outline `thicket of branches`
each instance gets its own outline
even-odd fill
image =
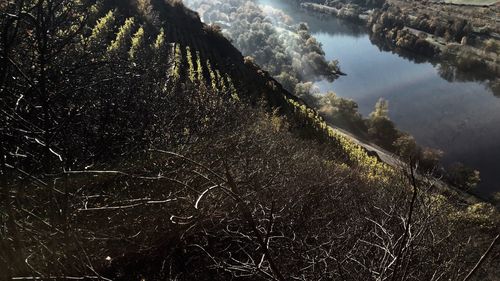
[[[495,280],[500,255],[494,239],[498,233],[498,213],[488,204],[460,205],[432,192],[432,182],[424,184],[416,181],[409,170],[383,181],[367,177],[354,162],[347,161],[337,145],[304,137],[295,122],[302,119],[285,118],[254,100],[254,106],[247,105],[229,74],[223,72],[218,61],[210,63],[206,59],[213,50],[201,48],[203,40],[189,41],[182,29],[172,31],[163,16],[169,10],[179,22],[177,29],[197,18],[178,2],[137,1],[130,4],[120,1],[84,1],[52,0],[30,1],[17,0],[1,3],[1,119],[0,278],[18,280],[63,278],[129,280],[360,280],[436,280],[477,278]]]

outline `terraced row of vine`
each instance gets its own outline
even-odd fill
[[[230,74],[216,62],[219,55],[212,52],[203,38],[198,39],[192,34],[185,35],[177,27],[167,25],[158,30],[147,23],[133,17],[126,18],[115,9],[108,11],[99,17],[101,12],[97,3],[92,10],[92,17],[96,17],[95,25],[90,30],[88,36],[82,39],[82,44],[84,48],[98,52],[103,59],[119,62],[127,61],[133,65],[142,64],[146,66],[153,62],[160,65],[165,69],[165,77],[168,77],[169,84],[167,88],[174,89],[178,87],[199,87],[215,93],[225,93],[237,99],[237,89]]]
[[[164,86],[166,90],[173,90],[185,87],[193,87],[202,89],[207,92],[227,94],[235,100],[239,100],[238,94],[243,95],[248,94],[251,81],[237,85],[232,81],[245,81],[245,73],[237,66],[226,67],[221,54],[208,47],[207,36],[218,36],[218,34],[196,34],[166,23],[158,31],[147,23],[133,17],[125,18],[115,10],[108,11],[102,15],[96,4],[91,16],[98,18],[88,37],[83,40],[83,44],[90,49],[101,49],[103,57],[116,60],[125,60],[132,64],[142,63],[147,64],[154,62],[164,66],[168,84]],[[276,81],[267,81],[266,86],[268,93],[262,93],[268,100],[273,99],[278,100],[272,106],[280,107],[300,120],[319,134],[337,144],[350,162],[363,172],[367,179],[375,181],[386,181],[394,172],[391,167],[368,155],[364,149],[337,132],[322,119],[318,113],[296,98],[289,97],[280,86],[278,90]],[[271,78],[261,73],[265,80]]]

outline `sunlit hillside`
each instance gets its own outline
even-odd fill
[[[39,0],[11,0],[0,4],[0,280],[459,280],[499,280],[500,249],[498,244],[500,217],[494,201],[488,202],[469,192],[479,181],[476,171],[463,165],[450,173],[439,160],[439,151],[421,146],[390,119],[388,102],[379,98],[371,114],[363,117],[356,102],[331,92],[324,95],[316,91],[318,78],[333,83],[343,74],[342,63],[329,57],[315,35],[314,26],[293,23],[284,12],[245,1],[210,1],[199,4],[197,13],[177,0]],[[268,13],[289,21],[276,28]],[[208,22],[204,16],[225,20],[226,25]]]

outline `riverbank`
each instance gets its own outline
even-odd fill
[[[446,169],[460,167],[456,164],[461,163],[480,172],[481,181],[477,187],[469,191],[484,199],[493,198],[493,194],[499,191],[497,167],[500,159],[500,150],[496,140],[500,139],[500,132],[496,131],[494,125],[500,121],[500,101],[493,95],[488,83],[489,75],[480,69],[472,71],[460,71],[456,66],[457,61],[441,59],[433,56],[424,56],[410,50],[395,46],[383,36],[377,36],[360,20],[344,20],[334,14],[320,13],[303,8],[294,0],[267,0],[259,3],[271,16],[280,12],[295,23],[307,23],[312,34],[322,46],[328,60],[338,60],[341,67],[348,75],[331,82],[322,80],[314,83],[318,88],[318,95],[324,96],[322,100],[328,101],[332,90],[338,97],[349,99],[356,103],[357,111],[367,118],[373,110],[373,106],[380,97],[390,102],[390,118],[399,130],[414,136],[416,142],[422,146],[441,150],[443,154],[442,164]],[[347,103],[338,103],[330,101],[331,107],[315,107],[326,113],[329,122],[355,133],[359,137],[359,132],[348,127],[339,120],[338,111],[345,112]],[[405,32],[419,32],[415,29],[406,28]],[[333,108],[333,118],[328,118]]]
[[[409,169],[408,165],[392,153],[374,144],[362,139],[347,131],[329,124],[339,134],[347,138],[354,143],[366,150],[368,154],[375,157],[384,163],[398,170],[405,170]],[[485,199],[481,198],[476,195],[466,192],[441,180],[441,179],[418,175],[418,179],[427,186],[432,189],[428,191],[436,191],[441,194],[446,194],[449,198],[453,198],[459,202],[471,205],[476,204],[481,202],[485,202]],[[500,211],[500,204],[496,204],[496,208]]]
[[[495,16],[500,12],[497,5],[482,7],[474,7],[450,5],[438,2],[410,3],[397,0],[390,0],[377,9],[340,1],[327,1],[323,4],[301,1],[297,1],[302,9],[309,11],[333,16],[366,25],[373,36],[383,40],[394,48],[399,48],[414,52],[434,59],[445,60],[452,63],[460,71],[472,72],[477,69],[482,69],[481,74],[495,95],[500,95],[500,59],[498,55],[500,43],[500,31],[497,24],[490,24],[498,21]]]

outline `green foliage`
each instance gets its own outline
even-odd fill
[[[368,121],[368,133],[371,139],[375,141],[378,144],[390,150],[391,150],[395,140],[398,138],[398,132],[395,127],[394,123],[390,120],[386,118],[380,117],[372,118]]]
[[[451,219],[455,221],[456,224],[474,225],[487,230],[493,230],[499,226],[494,223],[499,221],[499,214],[495,207],[489,203],[481,202],[469,206],[464,210],[457,210],[456,213],[450,215]]]
[[[393,122],[389,119],[388,114],[389,111],[388,106],[388,101],[381,98],[376,104],[374,111],[370,114],[370,118],[367,120],[368,130],[368,134],[374,142],[391,151],[395,150],[393,146],[395,141],[399,138],[400,134],[396,128]]]
[[[206,66],[208,70],[211,83],[212,90],[215,92],[218,90],[217,79],[217,77],[215,73],[209,60],[206,61]]]
[[[166,43],[165,35],[165,31],[163,27],[162,27],[155,40],[152,49],[158,54],[165,51]]]
[[[90,24],[95,24],[102,11],[104,5],[102,0],[97,0],[88,10],[88,19],[87,19]]]
[[[339,97],[333,92],[329,92],[325,94],[321,94],[318,100],[318,109],[322,116],[324,116],[326,120],[338,126],[349,130],[353,132],[362,132],[364,129],[364,123],[363,119],[361,115],[358,111],[358,107],[357,103],[352,100]]]
[[[138,0],[136,1],[137,3],[138,11],[144,16],[149,15],[155,12],[156,12],[153,7],[151,0]]]
[[[181,76],[182,56],[181,48],[180,44],[175,44],[174,48],[173,59],[172,71],[171,73],[174,84],[175,83],[179,80]]]
[[[101,10],[103,6],[103,2],[101,1],[97,1],[92,5],[90,6],[89,10],[89,14],[92,15],[97,15]]]
[[[108,38],[112,33],[114,29],[116,22],[116,10],[110,10],[104,17],[98,20],[96,24],[92,30],[91,35],[87,39],[88,44],[95,47],[95,48],[104,46],[107,42]]]
[[[136,0],[135,2],[137,6],[137,10],[139,14],[140,15],[150,23],[156,26],[160,25],[159,15],[158,11],[154,9],[153,5],[150,0]]]
[[[329,128],[330,133],[332,137],[336,138],[341,144],[342,148],[349,157],[350,160],[353,161],[356,166],[360,168],[360,173],[364,179],[371,183],[385,184],[389,183],[396,173],[393,168],[386,164],[381,162],[375,157],[368,155],[365,149],[358,145],[352,142],[353,141],[337,132],[333,129]]]
[[[448,177],[450,182],[455,186],[467,191],[477,187],[480,181],[480,175],[479,171],[475,170],[460,163],[454,163],[448,170]]]
[[[388,101],[383,99],[384,98],[380,98],[376,103],[374,111],[370,114],[370,118],[373,119],[380,118],[384,118],[388,119],[389,117],[388,112],[389,114],[389,105]]]
[[[196,81],[196,73],[194,61],[191,49],[188,45],[186,48],[186,57],[188,64],[188,77],[192,84],[193,82],[193,85]]]
[[[108,53],[112,55],[125,53],[129,47],[131,40],[135,23],[135,19],[131,17],[126,19],[125,23],[120,27],[115,39],[110,44],[107,49]]]
[[[419,164],[423,171],[432,171],[439,167],[440,162],[443,155],[443,152],[439,150],[428,148],[423,148],[421,155],[419,159]]]
[[[296,113],[300,114],[306,118],[310,123],[312,125],[333,141],[339,144],[342,151],[353,165],[357,168],[364,179],[371,182],[376,182],[385,183],[389,182],[390,178],[394,176],[395,171],[391,167],[386,164],[381,162],[376,158],[368,155],[366,150],[331,127],[327,125],[322,118],[304,105],[288,98],[288,103],[294,108]]]
[[[264,72],[227,57],[234,69],[225,68],[225,61],[218,61],[222,51],[214,48],[205,51],[216,55],[204,57],[178,42],[189,45],[189,38],[167,38],[175,44],[165,44],[165,32],[150,26],[140,16],[121,27],[108,50],[120,56],[92,64],[80,59],[99,60],[111,40],[102,34],[115,32],[110,18],[123,17],[116,12],[89,36],[100,42],[92,52],[74,47],[78,42],[63,40],[68,45],[58,46],[64,32],[38,33],[61,53],[42,53],[36,37],[29,37],[31,30],[23,26],[9,56],[19,69],[0,67],[2,101],[0,111],[16,113],[4,116],[1,133],[0,221],[1,229],[0,274],[38,278],[68,276],[76,279],[215,280],[314,280],[320,278],[331,280],[390,280],[399,270],[394,261],[399,255],[410,280],[431,280],[437,271],[443,280],[462,278],[464,268],[471,268],[477,261],[478,251],[490,238],[487,232],[474,233],[477,244],[470,248],[470,235],[463,237],[462,230],[492,230],[498,223],[490,205],[474,205],[466,210],[448,210],[446,196],[429,198],[419,192],[412,219],[408,219],[410,188],[397,171],[368,155],[363,148],[328,125],[317,112],[286,92]],[[230,92],[231,96],[206,93],[206,88],[189,86],[188,79],[203,80],[203,59],[214,93]],[[352,113],[356,104],[331,95],[329,102],[339,112]],[[170,5],[157,1],[167,15],[179,16],[180,2]],[[173,47],[164,54],[170,61],[159,61],[157,56],[140,56],[141,52],[152,48],[158,56],[168,46]],[[58,18],[43,9],[32,9],[39,20]],[[116,11],[133,11],[128,1],[106,3],[120,6]],[[194,27],[180,20],[177,25],[180,36]],[[154,44],[146,44],[149,28],[159,33]],[[63,17],[61,29],[72,29],[73,22]],[[211,46],[205,37],[200,37],[194,46]],[[411,230],[411,240],[404,240],[405,230]],[[257,106],[262,98],[269,106]],[[46,58],[45,64],[39,64],[38,57]],[[162,14],[162,21],[171,20]],[[26,95],[35,91],[41,95]]]
[[[160,69],[164,69],[168,67],[169,51],[168,44],[166,41],[165,32],[164,28],[161,28],[157,34],[156,37],[149,48],[152,50],[152,58],[154,61],[154,65],[153,67]],[[164,77],[164,71],[163,73],[162,71],[160,76]]]
[[[196,68],[197,78],[200,84],[203,85],[204,85],[205,81],[205,79],[203,75],[203,68],[201,59],[199,51],[196,51]]]
[[[415,140],[411,135],[407,134],[402,134],[401,136],[394,141],[393,145],[395,149],[395,152],[405,161],[409,161],[411,160],[412,162],[416,161],[419,156],[420,152],[420,149],[417,144]]]
[[[140,27],[137,31],[132,37],[131,46],[128,54],[130,59],[133,60],[137,59],[140,52],[145,52],[146,44],[145,40],[144,28]]]
[[[227,81],[231,96],[233,100],[238,101],[240,100],[237,89],[236,89],[234,84],[231,78],[227,73],[225,76],[225,77]]]
[[[226,83],[221,74],[219,69],[216,69],[215,72],[217,81],[219,81],[220,87],[220,91],[225,94],[228,94],[228,89]]]

